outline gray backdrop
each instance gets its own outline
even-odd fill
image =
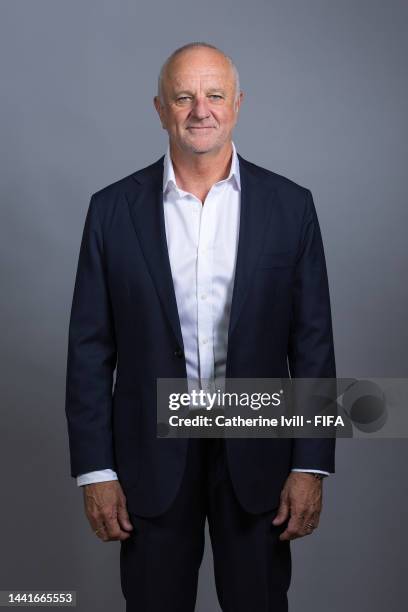
[[[160,64],[174,48],[192,40],[204,40],[220,46],[236,60],[246,96],[234,140],[243,157],[289,177],[312,190],[321,223],[329,269],[339,376],[406,377],[407,244],[406,168],[407,154],[407,2],[394,0],[206,1],[153,2],[124,0],[2,0],[1,5],[0,59],[2,65],[1,156],[1,458],[2,491],[0,506],[1,546],[0,589],[77,589],[80,612],[125,610],[119,583],[119,543],[103,544],[93,536],[83,513],[82,495],[70,478],[64,408],[65,366],[69,312],[82,228],[91,193],[157,159],[165,152],[166,138],[152,104]],[[291,611],[314,612],[360,610],[400,612],[406,599],[407,441],[342,440],[338,442],[337,473],[324,483],[324,511],[318,532],[292,544],[294,569],[290,595]],[[213,580],[209,541],[201,571],[197,611],[218,610]]]

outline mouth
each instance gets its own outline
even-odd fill
[[[191,126],[186,129],[193,130],[203,130],[214,129],[214,126],[209,126],[199,127]]]

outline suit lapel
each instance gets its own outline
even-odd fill
[[[164,310],[180,347],[184,347],[176,300],[166,239],[162,189],[163,171],[163,156],[147,170],[136,173],[133,177],[139,184],[136,196],[128,196],[130,214],[144,257]]]
[[[127,194],[130,213],[138,240],[164,310],[180,347],[184,347],[166,239],[162,188],[163,174],[163,157],[148,168],[134,174],[133,179],[138,183],[136,191]],[[264,173],[238,155],[240,167],[241,195],[239,237],[234,285],[229,325],[229,337],[236,327],[243,304],[248,292],[255,265],[263,244],[271,211],[271,198],[273,194]]]
[[[240,223],[238,248],[233,292],[230,316],[228,337],[230,337],[236,327],[241,310],[249,289],[254,270],[259,254],[262,249],[272,208],[270,201],[273,195],[270,185],[265,179],[265,174],[238,155],[240,167],[241,191]]]

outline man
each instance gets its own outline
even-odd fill
[[[83,487],[86,513],[93,530],[102,541],[121,540],[121,579],[128,610],[193,612],[195,604],[198,572],[203,552],[205,519],[209,522],[218,597],[224,612],[279,612],[287,610],[287,593],[291,576],[290,540],[312,533],[318,525],[322,502],[322,476],[334,471],[334,439],[173,439],[156,437],[157,378],[186,378],[200,382],[236,378],[303,377],[336,377],[328,285],[320,230],[310,191],[277,174],[250,163],[238,155],[231,137],[243,97],[236,68],[229,57],[207,43],[192,43],[175,51],[163,65],[154,104],[170,142],[165,157],[92,195],[83,234],[70,321],[66,407],[69,430],[72,474]],[[112,394],[114,368],[117,380]]]

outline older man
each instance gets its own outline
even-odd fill
[[[198,573],[203,554],[205,520],[209,522],[218,599],[224,612],[282,612],[288,609],[287,596],[291,575],[290,540],[310,534],[317,527],[322,503],[322,477],[334,471],[334,439],[173,439],[156,437],[157,378],[187,378],[201,384],[233,378],[300,377],[335,377],[335,368],[328,284],[320,230],[310,191],[281,176],[246,161],[237,152],[231,137],[243,98],[236,67],[228,56],[207,43],[191,43],[175,51],[163,65],[154,104],[170,140],[166,154],[153,164],[95,193],[91,199],[81,245],[70,323],[66,407],[69,430],[72,474],[83,488],[86,513],[93,530],[102,541],[121,540],[121,580],[128,611],[193,612],[195,605]],[[117,380],[112,394],[114,368]]]

